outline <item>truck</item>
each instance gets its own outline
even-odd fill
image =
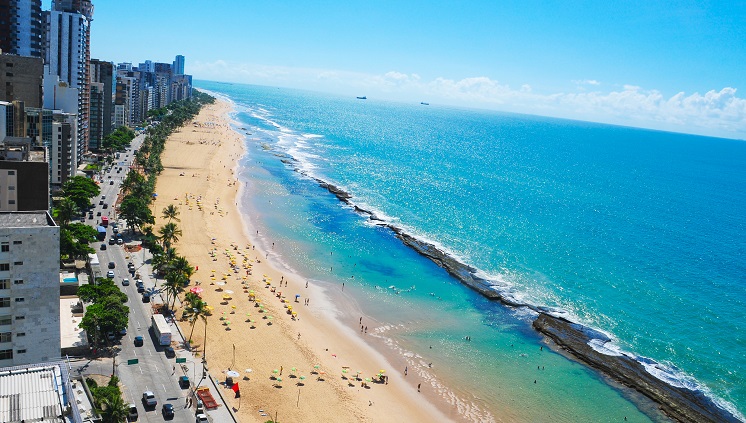
[[[104,227],[108,227],[109,222],[109,218],[105,216],[102,216],[101,219],[101,226]]]
[[[106,237],[107,232],[105,227],[101,226],[98,226],[97,229],[97,239],[100,241],[104,241]]]
[[[152,321],[152,329],[156,338],[160,346],[170,346],[172,334],[170,328],[163,315],[159,314],[154,314],[151,319]]]

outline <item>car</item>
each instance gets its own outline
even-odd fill
[[[142,302],[145,303],[149,303],[151,299],[150,296],[150,294],[146,292],[143,292],[142,297]]]
[[[179,379],[179,385],[182,389],[186,389],[190,387],[190,382],[188,376],[180,376]]]
[[[123,279],[122,280],[122,286],[129,286],[130,284],[130,283],[129,279],[125,278]]]
[[[116,338],[115,334],[112,332],[108,332],[107,335],[107,339],[110,341],[114,341]]]
[[[116,239],[112,237],[112,238],[109,239],[108,244],[111,245],[115,245],[116,243]]]
[[[107,273],[107,278],[114,278],[115,275],[113,271],[111,270],[110,269]]]
[[[96,216],[101,216],[102,214],[102,212],[101,211],[97,211]]]
[[[124,243],[123,239],[121,238],[117,238],[116,243],[118,245],[123,245]]]
[[[154,409],[157,405],[157,401],[152,391],[144,391],[142,395],[142,401],[145,407]]]
[[[209,423],[209,421],[206,415],[204,414],[197,414],[196,417],[196,423]]]
[[[114,269],[116,266],[115,262],[111,261],[108,264],[108,268],[110,269]]]
[[[114,185],[114,181],[112,180],[110,180],[109,185]]]
[[[101,198],[103,200],[107,199],[106,198],[106,195],[102,195]]]
[[[117,234],[119,231],[118,227],[113,227],[112,229],[114,234]]]
[[[100,250],[105,250],[107,249],[107,245],[104,243],[103,242],[100,246]]]
[[[122,337],[127,335],[127,330],[128,329],[124,328],[119,331],[119,336]]]
[[[137,285],[137,292],[139,293],[143,293],[145,290],[144,285]]]
[[[135,347],[139,347],[143,346],[144,342],[144,338],[141,336],[136,336],[134,339],[134,345]]]
[[[165,347],[164,350],[165,356],[168,358],[173,358],[176,356],[175,351],[173,348],[174,347]]]
[[[104,203],[103,199],[102,201],[101,199],[99,202],[99,205],[103,205]]]
[[[93,219],[94,217],[93,212],[89,212],[88,215],[88,219]]]
[[[126,407],[128,407],[128,411],[127,418],[129,421],[133,421],[137,420],[138,416],[138,413],[137,408],[135,404],[130,404]]]
[[[165,403],[162,407],[162,414],[165,420],[166,419],[173,419],[174,417],[174,409],[173,405],[169,403]]]
[[[122,238],[122,234],[120,233],[115,233],[115,237],[118,239],[121,239]]]
[[[108,207],[108,203],[103,203],[103,204],[102,208],[105,209],[109,208]]]
[[[129,270],[130,269],[135,267],[135,266],[133,262],[128,262],[127,266]]]

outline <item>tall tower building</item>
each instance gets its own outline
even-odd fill
[[[52,0],[52,10],[43,12],[44,28],[43,47],[46,71],[50,76],[55,75],[70,87],[78,90],[78,105],[77,110],[64,110],[66,113],[77,113],[77,124],[79,157],[88,149],[89,131],[90,97],[90,76],[89,72],[90,52],[90,26],[93,14],[93,4],[88,0]]]
[[[114,68],[113,63],[95,59],[91,59],[90,64],[91,92],[89,137],[89,149],[96,150],[100,148],[103,138],[107,135],[112,132],[113,108],[115,81]]]
[[[0,0],[0,48],[2,52],[22,56],[42,57],[42,21],[41,0]]]
[[[184,75],[185,57],[182,55],[177,55],[173,63],[173,68],[172,68],[174,76],[175,75]]]

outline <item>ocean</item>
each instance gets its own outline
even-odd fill
[[[236,105],[235,125],[246,135],[247,155],[239,163],[239,176],[246,186],[240,207],[254,215],[265,243],[274,242],[273,260],[316,284],[341,289],[377,324],[369,331],[389,354],[397,354],[453,412],[470,421],[594,422],[663,420],[653,407],[641,406],[635,394],[614,385],[589,368],[549,349],[530,325],[539,307],[607,334],[613,341],[596,347],[610,354],[624,353],[636,356],[650,372],[671,384],[701,391],[741,419],[746,408],[746,331],[742,330],[746,290],[746,142],[542,117],[428,105],[354,99],[298,90],[198,81],[197,86],[229,97]],[[526,307],[507,307],[468,288],[432,262],[403,244],[383,222],[433,245],[474,268],[507,298]],[[318,183],[322,180],[352,195],[347,205]],[[355,207],[372,212],[376,219],[357,212]]]

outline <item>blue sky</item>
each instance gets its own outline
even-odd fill
[[[735,1],[512,1],[408,1],[404,0],[332,1],[327,0],[259,2],[219,0],[208,1],[94,0],[95,12],[92,30],[92,57],[116,62],[171,61],[176,54],[186,55],[186,72],[203,79],[288,87],[398,101],[443,104],[510,111],[746,139],[746,2]]]

